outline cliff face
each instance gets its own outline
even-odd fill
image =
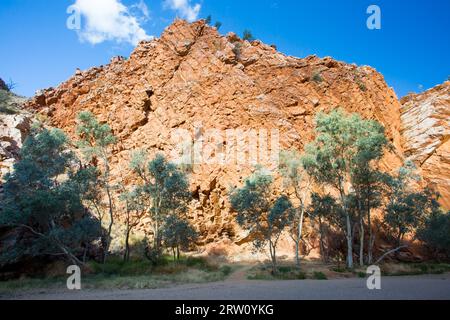
[[[401,116],[402,124],[402,134],[404,141],[405,156],[413,160],[416,164],[421,169],[423,178],[441,194],[441,203],[446,209],[450,209],[450,101],[450,80],[421,94],[415,94],[404,97],[401,101],[402,105],[402,112]]]
[[[161,152],[170,155],[177,143],[172,136],[175,129],[186,129],[192,138],[217,146],[217,141],[209,141],[203,134],[210,128],[223,133],[230,129],[240,129],[244,131],[278,129],[281,148],[302,150],[305,144],[313,139],[313,116],[320,111],[328,111],[339,106],[347,110],[361,113],[364,117],[379,120],[385,127],[395,150],[384,158],[383,165],[391,169],[401,165],[400,105],[393,90],[386,85],[383,76],[370,67],[358,67],[326,58],[322,59],[312,56],[302,59],[287,56],[277,52],[275,48],[256,41],[243,41],[233,33],[223,36],[202,21],[190,24],[179,20],[165,30],[160,39],[140,43],[128,59],[115,58],[108,65],[77,72],[74,76],[56,88],[44,90],[26,105],[49,118],[49,124],[63,129],[72,137],[75,132],[75,120],[77,113],[83,110],[90,110],[102,121],[108,122],[119,139],[112,161],[113,177],[123,177],[128,184],[135,178],[127,167],[133,150],[144,149],[151,155]],[[192,210],[192,216],[206,243],[225,241],[239,242],[243,236],[233,222],[227,199],[229,186],[239,186],[252,171],[253,164],[195,164],[190,177],[195,201]],[[226,144],[220,141],[222,147]]]
[[[22,144],[29,132],[31,123],[32,116],[28,113],[20,108],[25,101],[25,99],[16,95],[9,91],[1,78],[0,81],[0,182],[6,173],[10,172],[14,163],[18,158],[20,149]],[[0,185],[0,194],[1,192],[1,183]]]

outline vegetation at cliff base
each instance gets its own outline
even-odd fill
[[[233,268],[194,256],[203,240],[204,232],[194,225],[190,209],[196,194],[190,188],[189,174],[161,154],[138,150],[130,154],[128,167],[120,177],[112,169],[112,160],[119,146],[113,129],[90,112],[84,111],[77,116],[76,141],[71,141],[62,131],[36,124],[23,144],[19,160],[14,164],[13,171],[5,177],[0,209],[0,227],[10,239],[0,250],[0,268],[8,278],[20,277],[32,264],[34,276],[45,277],[40,284],[46,284],[47,266],[76,264],[82,266],[87,286],[143,288],[165,285],[170,282],[193,282],[222,280],[229,275]],[[229,189],[230,213],[238,226],[244,231],[255,252],[267,254],[270,264],[254,267],[248,274],[249,279],[327,279],[341,273],[360,277],[366,265],[376,264],[385,266],[384,274],[447,273],[446,264],[398,264],[397,271],[389,264],[408,255],[408,248],[415,242],[420,242],[428,255],[439,262],[448,260],[450,255],[450,214],[440,208],[437,194],[427,187],[422,187],[414,165],[407,160],[396,172],[383,172],[381,162],[390,145],[383,127],[377,121],[363,119],[359,114],[348,114],[340,108],[327,113],[318,113],[315,119],[315,138],[303,150],[285,150],[281,152],[279,166],[270,170],[257,166],[241,185]],[[296,259],[288,263],[279,254],[280,242],[288,237],[293,241],[292,252]],[[316,248],[321,259],[314,265],[302,258]],[[32,279],[30,285],[40,282]]]

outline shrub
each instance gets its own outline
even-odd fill
[[[244,30],[243,35],[243,37],[242,37],[244,41],[250,41],[250,42],[255,40],[254,36],[253,35],[250,30]]]
[[[323,81],[323,79],[320,72],[319,71],[315,71],[317,72],[314,72],[311,78],[314,82],[319,83]]]
[[[359,87],[361,91],[365,92],[367,91],[367,87],[366,86],[363,82],[359,81],[356,83],[358,83],[358,87]]]
[[[319,280],[327,280],[327,276],[322,272],[316,271],[314,271],[313,276],[314,279]]]
[[[426,218],[424,225],[419,229],[417,234],[419,239],[424,242],[427,247],[431,250],[436,257],[440,255],[445,255],[447,258],[450,257],[450,211],[445,213],[440,210],[435,210],[430,216]]]
[[[235,55],[236,58],[239,59],[240,59],[241,55],[241,51],[242,45],[240,42],[236,42],[235,41],[234,46],[232,50]]]

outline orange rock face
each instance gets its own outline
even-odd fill
[[[422,171],[422,175],[426,182],[437,190],[441,195],[441,203],[446,210],[450,209],[450,101],[450,80],[421,94],[415,94],[405,97],[401,100],[402,106],[402,133],[404,140],[405,156],[410,157]]]
[[[301,149],[313,139],[314,114],[338,107],[359,113],[366,118],[375,119],[383,124],[395,150],[384,158],[384,167],[392,169],[401,165],[402,153],[400,131],[400,104],[393,90],[386,85],[383,76],[370,67],[359,67],[327,58],[322,59],[312,56],[302,59],[287,56],[258,41],[244,41],[232,33],[222,36],[213,28],[200,21],[191,24],[177,19],[159,38],[149,42],[141,42],[128,59],[116,58],[108,65],[79,72],[55,89],[47,89],[28,103],[28,107],[47,115],[51,125],[61,128],[73,137],[75,130],[75,120],[77,113],[83,110],[90,110],[101,120],[110,124],[119,140],[112,159],[113,177],[122,177],[129,183],[136,179],[127,168],[132,152],[138,149],[145,149],[152,155],[160,152],[170,155],[177,144],[172,135],[176,129],[184,129],[191,134],[190,139],[203,139],[206,144],[218,143],[209,140],[202,134],[212,128],[223,132],[232,129],[239,129],[247,133],[253,130],[278,130],[280,149]],[[206,244],[220,240],[237,243],[244,237],[236,227],[227,201],[229,187],[240,185],[253,169],[253,163],[208,164],[200,163],[193,166],[190,178],[195,199],[192,216]],[[222,147],[226,144],[220,141]]]

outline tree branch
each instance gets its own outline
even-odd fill
[[[409,247],[407,245],[403,245],[403,246],[398,247],[389,251],[385,253],[374,263],[375,265],[382,261],[385,257],[400,250],[404,248],[405,248]]]

